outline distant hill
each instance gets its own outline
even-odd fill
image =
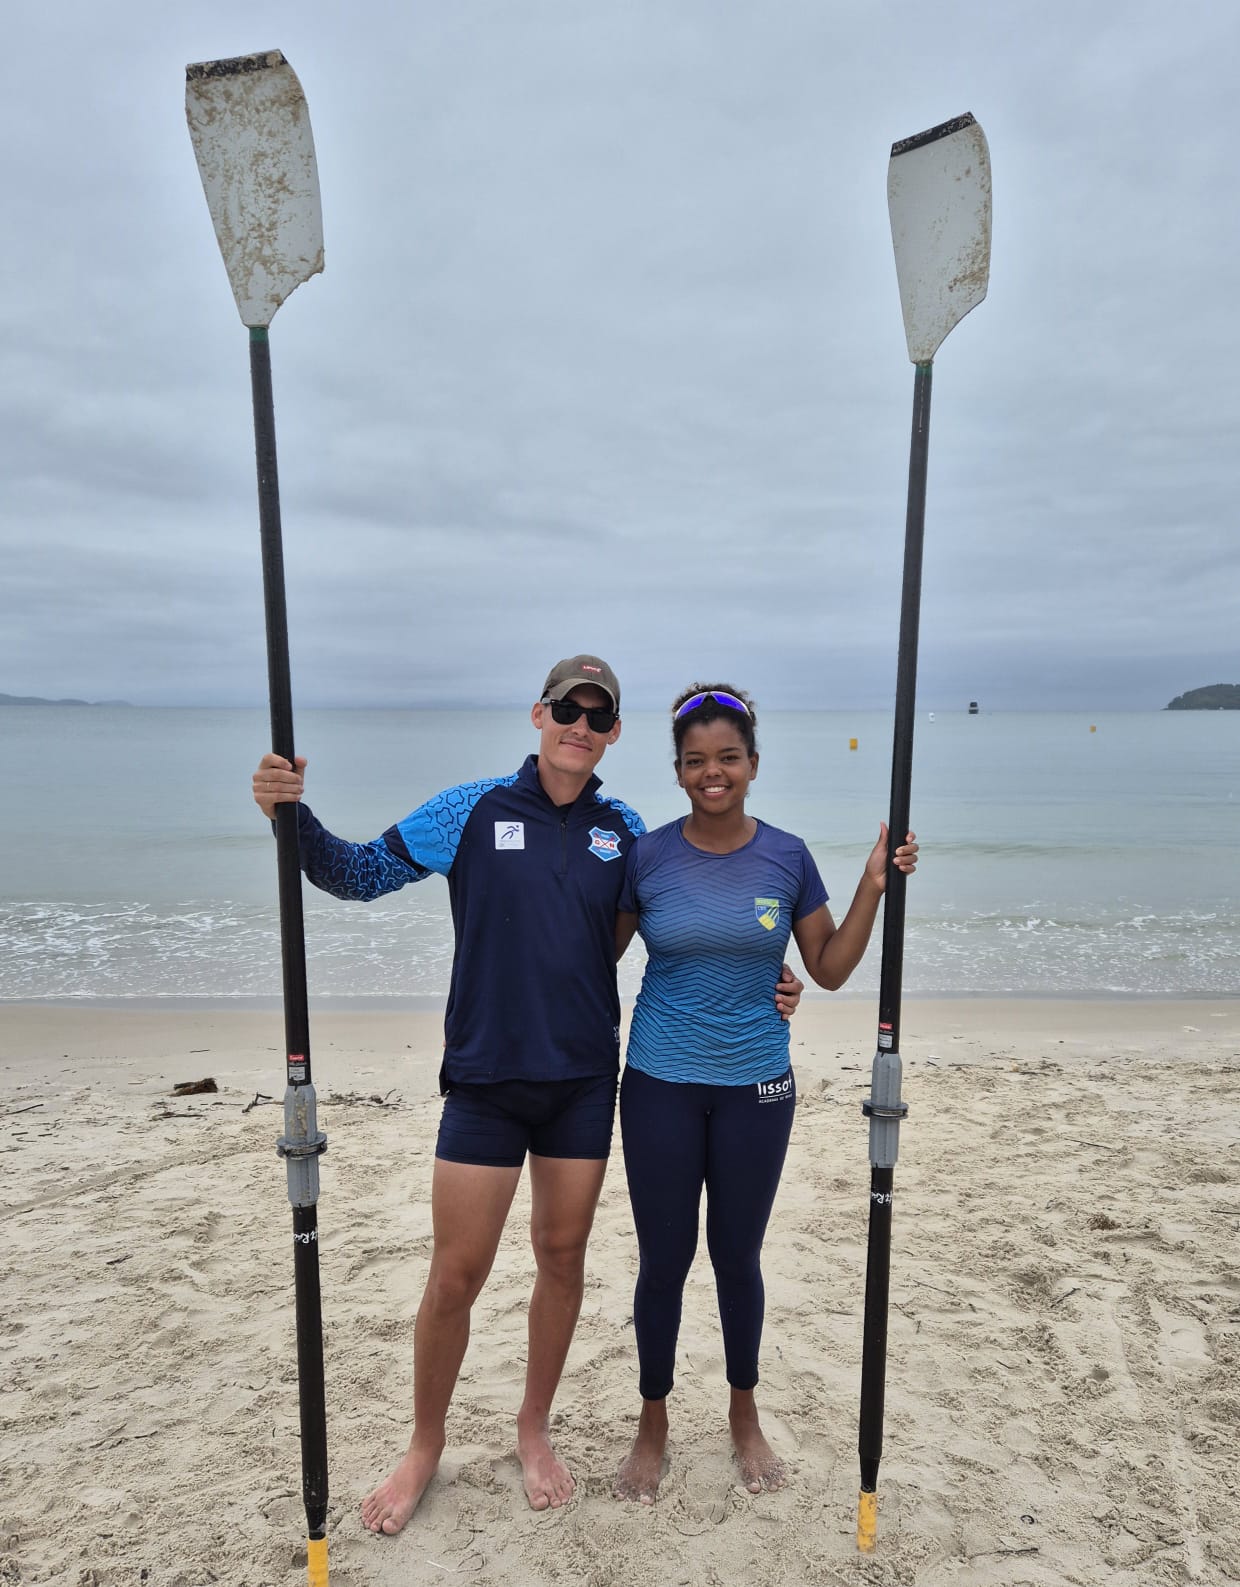
[[[1240,709],[1240,684],[1217,684],[1191,690],[1173,699],[1167,706],[1167,710]]]
[[[16,696],[0,692],[0,706],[51,705],[84,706],[92,705],[115,706],[125,706],[130,702],[120,700],[113,700],[94,702],[73,698],[53,699],[31,696]]]

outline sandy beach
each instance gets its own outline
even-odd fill
[[[331,1469],[331,1579],[341,1584],[687,1583],[913,1584],[923,1587],[1101,1586],[1240,1581],[1240,1152],[1240,1003],[911,1001],[904,1009],[905,1096],[912,1108],[897,1167],[886,1429],[876,1556],[855,1553],[856,1424],[868,1182],[867,1133],[858,1105],[868,1088],[875,1010],[865,1001],[807,1000],[792,1035],[801,1102],[766,1249],[767,1319],[759,1405],[792,1478],[786,1490],[753,1498],[738,1485],[726,1446],[726,1394],[709,1266],[701,1250],[688,1289],[672,1415],[671,1465],[653,1511],[616,1503],[609,1489],[638,1412],[631,1306],[635,1250],[617,1144],[592,1243],[585,1306],[558,1403],[555,1435],[579,1482],[569,1507],[534,1515],[525,1504],[511,1441],[524,1361],[530,1262],[520,1199],[476,1318],[443,1466],[411,1527],[394,1541],[363,1532],[357,1500],[404,1448],[411,1395],[411,1327],[429,1252],[428,1188],[438,1114],[439,1019],[431,1013],[316,1014],[314,1070],[328,1146],[319,1208]],[[274,1141],[280,1131],[281,1027],[279,1013],[6,1005],[0,1035],[4,1222],[0,1324],[0,1582],[261,1586],[305,1580],[288,1209]],[[212,1076],[216,1094],[174,1098],[173,1084]]]

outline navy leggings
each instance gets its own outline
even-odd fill
[[[639,1247],[640,1265],[633,1306],[643,1398],[660,1400],[671,1391],[684,1285],[696,1250],[702,1187],[707,1194],[707,1246],[715,1274],[728,1384],[739,1390],[752,1390],[758,1380],[758,1357],[764,1314],[764,1290],[759,1257],[787,1149],[795,1103],[795,1082],[790,1069],[776,1081],[736,1086],[667,1082],[626,1066],[620,1088],[620,1117],[624,1158]]]

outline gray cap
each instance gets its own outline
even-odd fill
[[[545,700],[562,700],[575,687],[582,685],[593,685],[607,693],[611,698],[613,710],[618,714],[620,707],[620,687],[616,675],[607,663],[597,656],[584,654],[558,661],[549,673],[540,696]]]

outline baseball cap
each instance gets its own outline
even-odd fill
[[[582,654],[556,662],[548,675],[540,698],[560,701],[575,687],[585,684],[594,685],[610,695],[613,709],[618,715],[620,706],[620,686],[615,673],[605,661],[594,655]]]

